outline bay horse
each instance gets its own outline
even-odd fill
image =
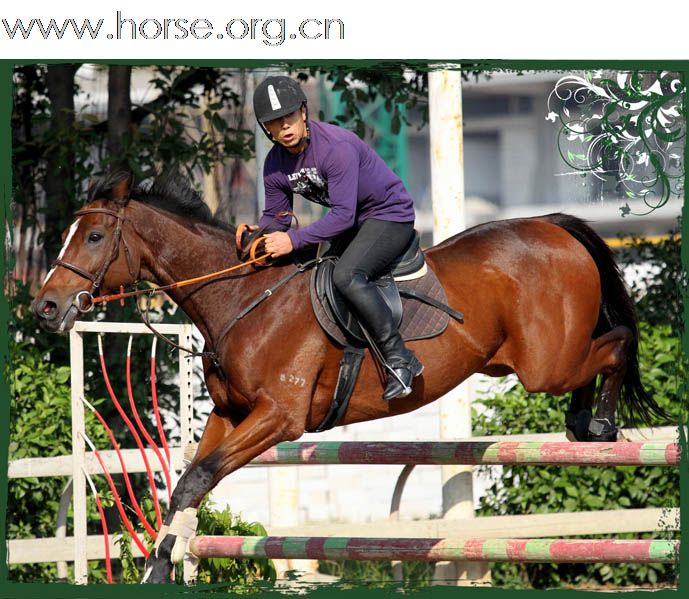
[[[367,352],[347,411],[339,426],[405,413],[440,398],[473,373],[501,376],[514,372],[528,392],[573,393],[569,415],[589,414],[595,401],[597,376],[601,375],[594,422],[606,424],[601,432],[567,424],[581,441],[616,439],[614,420],[617,402],[645,422],[662,411],[643,389],[639,377],[637,322],[633,305],[609,247],[585,222],[564,214],[493,222],[473,227],[425,251],[426,260],[444,286],[449,305],[464,312],[464,323],[452,321],[438,337],[410,343],[426,369],[414,382],[412,395],[388,402],[381,399],[384,382],[372,357]],[[198,328],[217,360],[203,359],[206,385],[214,404],[195,456],[175,488],[165,526],[171,525],[177,514],[195,508],[219,481],[277,443],[297,439],[322,421],[329,407],[337,379],[342,350],[321,330],[310,305],[308,273],[301,273],[224,333],[228,321],[296,266],[284,260],[268,268],[247,267],[216,279],[167,292]],[[237,265],[233,228],[215,221],[205,204],[184,179],[157,183],[147,190],[131,188],[130,177],[120,173],[93,183],[87,203],[69,229],[62,250],[31,306],[45,331],[69,331],[79,313],[77,305],[85,295],[112,292],[141,280],[164,285]],[[147,560],[147,582],[169,582],[178,530],[173,527],[159,532],[156,549]]]

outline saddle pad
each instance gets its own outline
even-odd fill
[[[403,315],[400,332],[405,341],[431,338],[440,334],[446,329],[449,321],[449,314],[413,298],[402,297]],[[310,291],[313,308],[318,321],[327,334],[338,343],[343,346],[348,344],[345,334],[336,322],[326,301],[321,301],[316,290],[316,273],[315,268],[311,275],[310,284]],[[440,302],[447,304],[447,297],[441,284],[434,272],[429,268],[423,277],[409,281],[399,282],[397,287],[402,291],[406,289],[411,289],[427,295]]]

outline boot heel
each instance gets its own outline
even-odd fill
[[[409,367],[412,373],[414,378],[418,377],[423,373],[424,369],[424,365],[414,356],[410,362]]]

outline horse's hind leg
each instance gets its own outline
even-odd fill
[[[594,369],[591,374],[595,375],[599,373],[603,375],[598,398],[595,416],[591,420],[585,432],[577,430],[576,438],[580,441],[615,441],[617,437],[615,415],[620,392],[624,379],[627,363],[627,356],[629,345],[633,338],[632,332],[626,327],[618,326],[593,341],[591,350],[584,365]]]
[[[592,413],[595,395],[597,377],[594,377],[591,381],[582,387],[578,388],[573,391],[569,409],[565,414],[566,435],[568,440],[573,441],[579,441],[588,440],[588,430],[592,417]]]

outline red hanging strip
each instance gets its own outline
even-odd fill
[[[104,540],[105,548],[106,580],[108,584],[113,584],[110,555],[109,534],[107,524],[102,504],[99,495],[91,478],[86,469],[82,466],[83,473],[91,489],[99,513]]]
[[[148,533],[155,539],[157,534],[144,515],[133,491],[127,470],[125,465],[124,460],[116,440],[110,428],[105,421],[99,411],[86,400],[83,397],[82,400],[85,404],[96,416],[104,428],[117,455],[119,460],[128,494],[134,510],[142,524]],[[108,478],[109,474],[106,470],[104,464],[101,463],[105,472]]]
[[[111,476],[104,463],[100,454],[88,437],[88,436],[84,434],[84,438],[87,443],[99,462],[115,500],[115,503],[123,523],[133,540],[147,559],[150,553],[135,532],[131,522],[124,511],[124,508]]]
[[[122,408],[114,392],[110,383],[104,358],[101,335],[98,335],[98,344],[101,367],[108,392],[116,408],[135,440],[143,460],[147,474],[155,511],[158,530],[162,525],[162,517],[155,482],[142,441],[134,426]]]
[[[171,463],[170,452],[166,437],[162,423],[158,404],[157,395],[156,359],[156,351],[157,339],[154,335],[152,345],[150,366],[151,378],[151,393],[154,412],[159,438],[164,449],[168,464],[168,467],[171,468]]]
[[[133,338],[130,334],[127,352],[126,367],[126,380],[129,402],[132,412],[134,418],[139,430],[156,455],[160,464],[166,481],[167,489],[168,501],[171,502],[171,488],[172,488],[169,469],[157,445],[146,430],[141,420],[134,400],[131,382],[131,347]]]

